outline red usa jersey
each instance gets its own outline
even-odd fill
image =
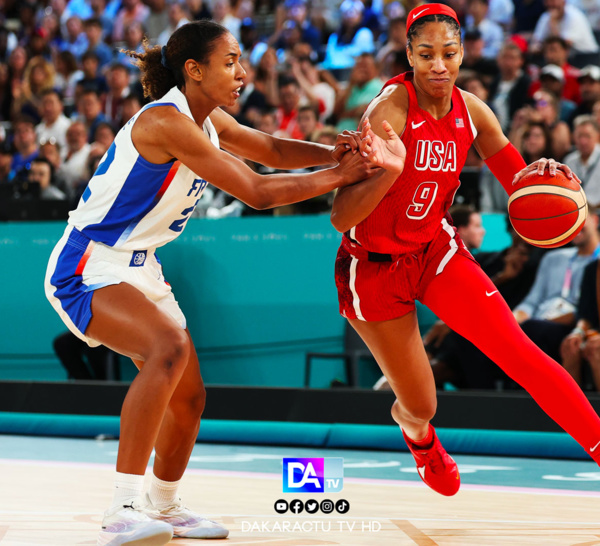
[[[459,176],[476,133],[462,95],[457,87],[453,88],[451,110],[439,121],[418,105],[415,89],[412,82],[413,73],[409,72],[392,78],[384,87],[394,84],[404,84],[408,92],[409,104],[405,128],[401,136],[407,151],[404,169],[378,205],[367,218],[344,234],[373,253],[402,254],[417,251],[433,240],[442,226],[441,222],[452,202],[460,184]]]

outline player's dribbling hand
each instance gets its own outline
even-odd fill
[[[403,171],[406,157],[406,149],[402,141],[387,120],[382,121],[382,126],[388,137],[387,141],[375,134],[372,130],[370,122],[367,116],[363,122],[361,133],[361,143],[360,148],[362,154],[375,164],[389,171],[394,171],[399,174]]]
[[[547,167],[550,176],[555,176],[558,169],[559,170],[563,171],[567,177],[576,181],[581,185],[581,181],[576,174],[572,172],[568,165],[560,163],[551,158],[542,158],[527,166],[517,173],[513,179],[512,184],[515,185],[526,175],[535,171],[541,176],[543,175]]]

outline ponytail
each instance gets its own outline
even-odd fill
[[[173,87],[178,83],[172,70],[163,65],[161,61],[161,50],[160,46],[151,47],[147,38],[145,36],[142,43],[144,53],[139,53],[129,50],[125,51],[125,53],[136,60],[135,65],[140,69],[141,75],[141,81],[144,92],[144,96],[156,100],[162,97]]]

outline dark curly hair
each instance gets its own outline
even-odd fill
[[[442,22],[448,24],[452,31],[460,36],[460,26],[455,19],[447,15],[439,14],[433,14],[422,17],[412,24],[409,29],[407,35],[407,46],[412,50],[412,42],[417,36],[421,28],[426,24],[430,22]]]
[[[216,42],[219,38],[229,32],[225,27],[213,21],[207,20],[199,20],[182,26],[171,35],[166,46],[165,55],[166,67],[162,62],[162,48],[158,46],[151,47],[146,36],[142,43],[144,50],[143,54],[128,50],[124,51],[131,57],[137,59],[135,63],[141,71],[141,81],[145,96],[155,100],[163,96],[175,85],[181,90],[185,84],[184,72],[183,68],[186,61],[192,59],[202,64],[207,64],[210,56],[214,50]]]

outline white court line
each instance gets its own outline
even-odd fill
[[[552,495],[570,497],[585,497],[600,498],[600,491],[575,490],[513,486],[490,485],[480,484],[461,484],[461,491],[479,491],[499,493],[536,495]],[[114,464],[108,463],[93,463],[16,459],[0,459],[0,464],[6,464],[16,466],[31,466],[80,468],[110,470],[114,470]],[[282,480],[282,474],[241,471],[234,471],[207,469],[200,469],[188,468],[185,474],[192,475],[228,477],[264,480]],[[419,481],[393,480],[387,479],[349,478],[344,478],[344,483],[364,485],[374,485],[390,487],[401,487],[426,488],[427,486]],[[153,468],[148,465],[147,470]]]

